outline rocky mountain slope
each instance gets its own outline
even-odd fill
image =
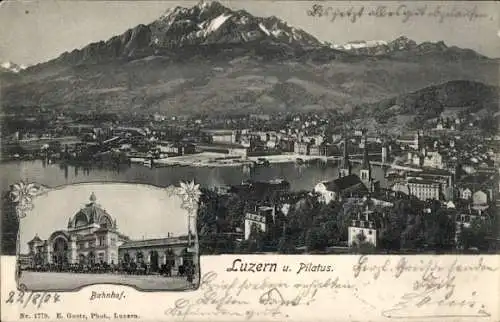
[[[212,113],[298,111],[333,109],[351,110],[356,106],[376,102],[432,85],[455,80],[466,80],[498,85],[498,61],[476,54],[456,55],[451,59],[449,50],[423,50],[421,45],[413,45],[412,41],[403,39],[391,43],[391,54],[370,55],[333,49],[307,33],[275,17],[262,18],[253,16],[244,10],[234,11],[216,2],[208,3],[203,2],[191,8],[173,8],[149,25],[139,25],[118,36],[63,54],[59,58],[24,70],[15,77],[3,81],[1,89],[3,111],[7,113],[32,113],[42,109],[136,113],[190,114],[195,112]]]
[[[480,120],[497,118],[498,122],[499,111],[500,93],[498,86],[489,86],[482,83],[464,80],[456,80],[441,84],[429,86],[413,92],[403,94],[379,101],[379,102],[358,106],[354,114],[359,118],[371,119],[380,125],[400,126],[425,125],[426,122],[436,120],[444,115],[453,116],[469,116],[474,115],[475,119]]]
[[[91,44],[80,50],[76,50],[62,54],[55,62],[60,63],[81,63],[100,62],[112,60],[119,58],[130,60],[155,55],[169,55],[176,51],[180,54],[196,51],[204,52],[237,47],[244,48],[246,44],[252,44],[247,49],[260,44],[265,47],[280,46],[285,50],[294,51],[323,46],[322,42],[302,30],[290,26],[285,22],[273,16],[265,18],[255,17],[244,10],[234,11],[216,2],[202,2],[190,8],[177,7],[170,9],[150,25],[138,25],[119,36],[113,37],[109,40]]]

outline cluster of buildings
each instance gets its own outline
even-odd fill
[[[469,227],[474,219],[486,219],[487,210],[498,202],[500,187],[500,171],[489,162],[477,163],[473,171],[463,168],[460,162],[463,158],[452,160],[440,157],[446,154],[447,148],[440,144],[433,143],[432,138],[426,138],[421,131],[410,138],[401,138],[396,141],[396,147],[385,150],[386,156],[390,151],[401,156],[399,164],[390,164],[385,178],[385,187],[374,177],[372,169],[374,165],[384,166],[385,164],[371,161],[368,151],[368,141],[365,136],[361,145],[364,149],[360,168],[353,172],[352,158],[349,154],[349,145],[351,141],[344,137],[342,156],[338,165],[338,176],[334,180],[318,182],[312,190],[322,202],[329,203],[333,201],[342,203],[354,201],[364,205],[351,214],[353,219],[348,229],[348,245],[355,243],[361,239],[376,245],[380,237],[382,218],[393,207],[396,200],[403,198],[411,200],[429,201],[433,200],[440,202],[441,206],[454,212],[457,227],[456,232],[457,241],[461,227]],[[252,224],[265,231],[267,216],[263,215],[263,210],[259,209],[245,217],[245,235],[247,238]],[[424,215],[431,215],[431,208],[426,208]],[[428,142],[433,145],[433,149],[428,149]],[[424,160],[414,161],[422,156]],[[370,200],[369,204],[365,202],[366,198]]]
[[[96,202],[96,195],[92,194],[88,203],[69,218],[66,228],[52,232],[45,240],[36,235],[28,242],[29,252],[20,256],[24,266],[34,268],[51,265],[62,268],[72,265],[82,265],[93,266],[97,264],[121,267],[125,263],[147,264],[152,272],[159,271],[163,265],[170,265],[174,272],[188,261],[196,265],[197,255],[189,236],[178,236],[174,237],[169,234],[166,238],[133,240],[120,232],[116,220]]]

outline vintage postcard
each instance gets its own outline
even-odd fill
[[[1,321],[440,321],[500,321],[500,108],[500,2],[374,1],[28,1],[14,0],[0,2],[0,71],[1,307]]]

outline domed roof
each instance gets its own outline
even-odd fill
[[[91,224],[105,224],[106,227],[110,228],[114,228],[114,222],[111,217],[101,206],[96,203],[97,197],[93,192],[89,198],[90,202],[85,207],[81,209],[69,220],[68,224],[68,228],[74,227],[74,228]]]

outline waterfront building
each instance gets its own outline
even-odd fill
[[[310,144],[306,142],[298,142],[298,141],[294,143],[294,152],[295,154],[304,155],[309,155]]]
[[[240,157],[246,157],[248,152],[248,148],[238,144],[196,144],[196,152],[211,152],[225,154],[229,156]]]
[[[228,144],[232,144],[236,143],[236,131],[232,130],[226,130],[222,129],[222,130],[215,129],[213,130],[204,130],[202,131],[208,138],[211,143]]]

